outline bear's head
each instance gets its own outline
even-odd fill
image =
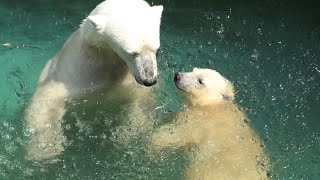
[[[174,79],[175,84],[177,88],[183,91],[189,101],[194,105],[208,106],[223,102],[232,102],[234,98],[234,94],[233,87],[230,81],[229,81],[217,72],[217,71],[209,69],[204,69],[194,68],[192,72],[176,73]]]
[[[94,30],[85,30],[89,33],[94,34],[95,40],[95,44],[103,48],[104,45],[110,46],[126,63],[129,68],[129,70],[134,76],[137,82],[146,86],[151,86],[157,83],[157,68],[156,53],[160,45],[160,22],[163,9],[161,5],[152,7],[146,2],[142,0],[106,0],[97,6],[90,14],[85,21],[89,21],[90,23],[85,22],[88,26],[93,27]]]

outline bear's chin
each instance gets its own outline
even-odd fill
[[[175,85],[177,89],[178,89],[184,93],[190,93],[190,91],[185,87],[187,86],[185,86],[181,83],[178,82],[180,81],[175,81]]]
[[[143,81],[138,78],[135,76],[134,77],[136,82],[141,85],[148,87],[150,87],[156,84],[157,82],[157,80],[156,79],[152,80],[145,80]]]
[[[229,103],[222,98],[223,97],[209,96],[205,96],[205,97],[200,95],[188,93],[184,93],[185,98],[189,105],[194,106],[208,106],[206,107],[212,106],[216,106],[220,104]]]

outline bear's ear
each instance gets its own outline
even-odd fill
[[[154,16],[160,19],[161,19],[162,12],[163,10],[163,6],[161,5],[157,5],[159,6],[152,6],[151,9],[152,7],[152,12]]]
[[[105,25],[106,24],[105,22],[107,21],[107,17],[103,15],[91,15],[93,16],[88,16],[87,18],[96,28],[98,30],[102,29]]]
[[[194,67],[192,71],[195,72],[193,71],[197,71],[201,68]]]
[[[223,80],[226,82],[226,86],[224,90],[223,89],[223,93],[221,93],[221,95],[223,99],[224,100],[228,102],[230,102],[234,101],[235,97],[234,89],[232,84],[231,83],[231,82],[226,79]]]
[[[234,96],[229,94],[230,95],[226,94],[221,94],[222,97],[224,101],[231,102],[234,100]]]

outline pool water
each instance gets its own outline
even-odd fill
[[[161,47],[158,53],[159,81],[155,93],[155,105],[156,109],[152,117],[157,123],[156,127],[168,121],[181,106],[181,100],[172,82],[174,71],[190,71],[193,67],[212,68],[220,72],[234,83],[237,94],[236,102],[245,109],[252,126],[264,142],[266,151],[271,161],[272,168],[270,172],[270,179],[320,179],[320,25],[320,2],[303,2],[262,0],[258,1],[184,1],[157,0],[148,2],[155,4],[163,4],[165,9],[163,13],[161,31]],[[24,130],[23,111],[35,88],[36,81],[47,60],[57,52],[71,33],[76,29],[83,19],[101,1],[95,0],[69,0],[61,1],[47,0],[13,1],[5,0],[0,2],[0,44],[10,43],[11,46],[0,46],[0,179],[181,179],[188,164],[188,157],[184,150],[164,151],[156,158],[150,158],[145,151],[148,134],[138,135],[129,140],[125,146],[116,142],[114,136],[116,129],[126,117],[117,104],[85,103],[71,103],[64,119],[65,133],[68,139],[66,150],[55,162],[47,163],[33,162],[24,160],[27,136]]]

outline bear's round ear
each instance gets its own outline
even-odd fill
[[[200,69],[196,67],[195,67],[194,66],[193,71],[196,71]]]
[[[235,99],[234,98],[233,95],[228,94],[230,95],[226,94],[221,94],[224,101],[231,102]]]
[[[87,19],[88,20],[96,27],[96,29],[100,30],[101,29],[105,26],[106,23],[105,23],[107,19],[107,17],[103,15],[90,15],[92,16],[88,16]]]
[[[155,6],[150,7],[152,8],[152,12],[155,18],[156,17],[160,19],[161,19],[162,12],[163,10],[163,6],[162,5],[159,5]]]
[[[222,94],[221,92],[221,95],[223,99],[224,100],[230,102],[232,102],[233,101],[235,97],[234,90],[232,83],[226,79],[224,79],[226,82],[227,83],[225,88],[223,92]]]

